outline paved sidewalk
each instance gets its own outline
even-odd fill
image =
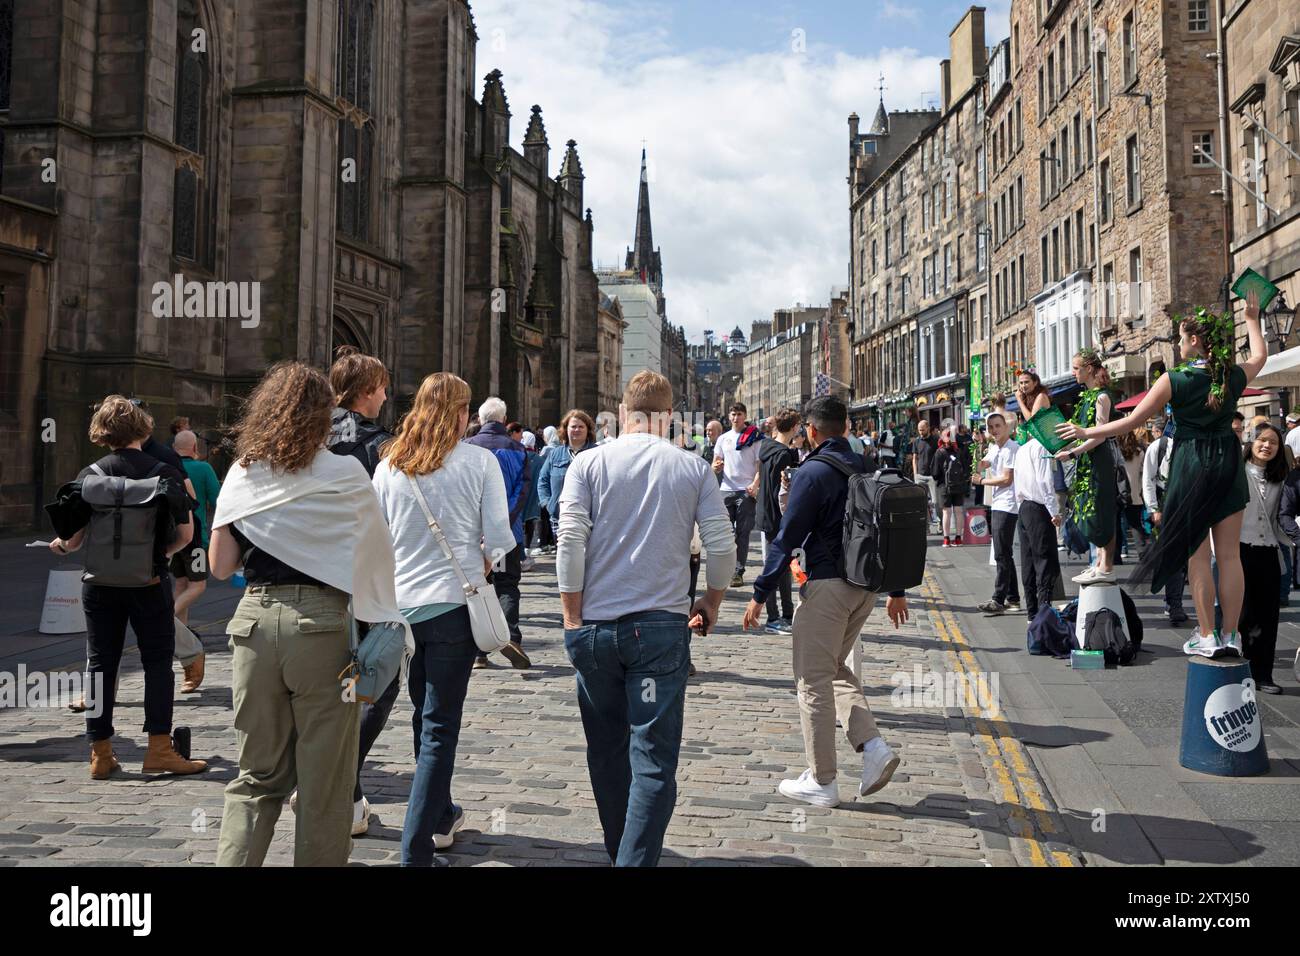
[[[934,604],[935,582],[913,601],[914,622],[894,633],[880,607],[867,624],[862,646],[864,683],[883,732],[903,757],[901,768],[888,788],[862,802],[855,798],[860,759],[840,742],[842,806],[831,811],[794,803],[776,794],[777,782],[804,769],[788,637],[738,630],[746,591],[730,592],[719,631],[693,644],[698,674],[689,684],[677,809],[668,833],[663,864],[910,865],[1070,865],[1081,861],[1068,845],[1055,842],[1058,815],[1036,772],[1004,725],[980,717],[977,701],[964,710],[938,699],[889,700],[902,675],[957,673],[973,668],[951,616]],[[194,755],[212,760],[210,772],[197,777],[148,779],[137,772],[143,755],[141,674],[131,654],[123,681],[117,750],[126,772],[102,783],[89,779],[82,721],[60,708],[0,711],[0,864],[46,865],[212,863],[226,783],[233,775],[236,752],[230,714],[229,657],[219,624],[202,629],[210,653],[203,692],[177,700],[176,723],[192,727]],[[503,666],[473,674],[453,791],[469,817],[450,856],[456,866],[486,863],[521,865],[606,864],[587,773],[572,670],[564,654],[552,560],[543,558],[523,582],[523,629],[534,667],[523,673]],[[354,842],[354,864],[396,863],[411,777],[410,704],[404,693],[363,774],[374,814],[368,834]],[[215,582],[193,617],[201,623],[229,613],[236,591]],[[291,863],[293,817],[285,808],[268,863]],[[71,666],[80,666],[81,649],[73,640]],[[12,671],[18,656],[10,652],[0,663]]]
[[[1266,745],[1271,761],[1270,774],[1252,778],[1218,777],[1183,769],[1178,762],[1187,663],[1181,648],[1193,625],[1171,628],[1162,612],[1163,600],[1144,587],[1128,589],[1144,623],[1143,651],[1132,666],[1102,671],[1073,671],[1066,662],[1026,653],[1026,619],[1018,612],[988,618],[974,609],[991,595],[993,578],[988,545],[930,550],[928,565],[941,587],[943,600],[969,639],[973,661],[998,676],[1006,723],[1062,809],[1047,815],[1061,845],[1083,855],[1087,865],[1145,864],[1297,865],[1300,861],[1300,691],[1291,671],[1300,632],[1300,592],[1283,611],[1275,671],[1283,696],[1258,695]],[[1068,596],[1077,596],[1078,586],[1068,580],[1086,566],[1077,558],[1063,568]],[[1132,564],[1115,568],[1122,585]]]

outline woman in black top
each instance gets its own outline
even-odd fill
[[[80,496],[80,483],[93,474],[139,480],[155,477],[161,478],[152,562],[154,578],[143,586],[111,585],[88,580],[83,585],[83,607],[87,617],[88,677],[93,682],[87,693],[87,734],[92,743],[91,776],[103,780],[120,767],[112,751],[113,721],[117,680],[128,622],[135,632],[145,677],[145,731],[150,738],[142,769],[147,773],[195,773],[206,769],[205,761],[184,759],[172,746],[173,673],[171,664],[175,639],[172,586],[168,568],[170,557],[190,542],[194,525],[190,519],[192,502],[185,490],[185,474],[141,451],[141,445],[153,433],[153,418],[138,405],[122,395],[110,395],[96,408],[89,430],[90,441],[114,451],[80,473],[75,484],[62,489],[58,501],[47,509],[59,535],[49,546],[57,555],[81,549],[91,520],[112,521],[109,515],[98,516]]]

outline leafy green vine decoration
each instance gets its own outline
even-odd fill
[[[1095,490],[1092,479],[1091,462],[1091,452],[1084,452],[1076,457],[1076,466],[1071,491],[1071,501],[1077,520],[1087,520],[1095,516],[1096,511]],[[1071,421],[1083,428],[1094,427],[1096,418],[1096,402],[1103,389],[1096,388],[1084,390],[1081,394]]]
[[[1174,371],[1186,371],[1193,368],[1205,368],[1211,378],[1210,395],[1207,399],[1207,405],[1220,408],[1228,397],[1228,382],[1230,370],[1233,366],[1233,352],[1236,341],[1236,322],[1232,312],[1219,313],[1204,307],[1199,307],[1189,315],[1175,317],[1174,327],[1177,331],[1185,319],[1195,322],[1205,331],[1205,345],[1206,355],[1203,361],[1185,362],[1176,367]]]

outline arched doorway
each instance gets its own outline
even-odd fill
[[[331,334],[330,357],[330,362],[340,346],[351,346],[366,354],[372,354],[367,340],[359,325],[351,315],[343,310],[339,309],[334,312]]]

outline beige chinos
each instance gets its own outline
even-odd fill
[[[837,716],[854,751],[861,751],[864,744],[879,734],[859,679],[846,662],[851,658],[863,625],[876,602],[876,593],[863,590],[837,578],[810,580],[803,587],[803,599],[793,618],[793,660],[806,756],[818,784],[827,785],[836,778],[836,726]]]
[[[231,642],[234,720],[239,746],[239,775],[227,785],[217,859],[218,866],[261,866],[285,800],[297,788],[294,866],[345,866],[350,852],[354,785],[359,744],[360,704],[344,695],[340,673],[350,664],[348,595],[332,588],[286,585],[249,586],[227,628]]]

